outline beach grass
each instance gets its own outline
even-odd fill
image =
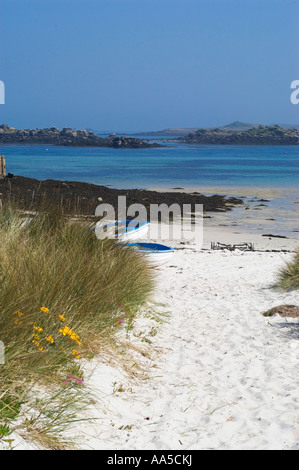
[[[276,286],[281,289],[287,291],[299,289],[299,248],[297,248],[292,260],[286,263],[281,269],[278,274],[278,278]]]
[[[0,439],[8,439],[10,431],[17,428],[43,446],[54,448],[62,448],[61,431],[76,419],[76,412],[88,403],[89,394],[85,388],[81,361],[90,359],[103,350],[117,357],[117,335],[120,329],[130,325],[138,311],[150,297],[153,287],[153,271],[139,254],[127,247],[123,247],[108,239],[98,240],[94,231],[88,230],[87,224],[66,216],[59,209],[50,207],[25,217],[13,207],[7,206],[0,211],[0,235],[1,239],[0,264],[0,338],[5,348],[5,361],[0,367]]]

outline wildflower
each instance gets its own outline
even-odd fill
[[[42,332],[44,330],[42,328],[34,325],[33,327],[34,329],[35,330],[39,332]]]
[[[83,384],[83,380],[79,378],[74,377],[72,374],[68,374],[68,378],[72,381],[76,383],[81,385]],[[70,382],[69,380],[65,380],[64,382],[65,384],[69,384]]]
[[[50,312],[49,311],[49,309],[48,308],[43,306],[43,307],[40,308],[40,310],[46,313]]]
[[[19,316],[22,316],[24,314],[20,311],[16,311],[15,314]]]
[[[63,327],[65,328],[59,330],[59,332],[65,336],[68,335],[73,341],[77,342],[78,345],[81,345],[81,342],[79,340],[79,336],[72,330],[67,326]]]
[[[61,315],[59,315],[59,319],[62,321],[66,321],[66,318]]]
[[[32,336],[35,340],[39,340],[40,339],[38,335],[37,334],[33,334]]]
[[[73,350],[72,353],[75,357],[75,359],[79,359],[80,357],[80,356],[77,350]]]
[[[52,336],[50,334],[47,338],[46,336],[46,340],[52,344],[54,343],[54,340]]]
[[[37,348],[40,350],[38,351],[43,351],[45,349],[42,347]]]
[[[71,331],[71,329],[67,326],[66,326],[58,331],[62,334],[63,334],[63,336],[69,335]]]
[[[121,319],[119,319],[119,323],[123,323],[125,322]]]
[[[77,383],[82,385],[83,384],[83,380],[79,378],[75,378],[74,381]]]

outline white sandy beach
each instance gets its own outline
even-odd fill
[[[298,418],[298,319],[262,316],[261,312],[280,304],[299,304],[299,293],[282,293],[270,289],[277,271],[291,255],[283,253],[259,252],[197,251],[195,247],[176,251],[172,262],[158,269],[156,301],[162,303],[169,314],[167,321],[161,324],[147,318],[141,318],[137,321],[131,341],[151,352],[152,359],[141,359],[149,375],[148,379],[133,383],[119,371],[99,362],[92,375],[90,385],[98,397],[94,412],[97,421],[80,428],[80,448],[87,449],[133,450],[152,449],[172,450],[181,449],[295,449],[299,439]],[[157,329],[156,336],[150,335],[153,327]],[[123,392],[114,391],[121,383]],[[141,342],[146,336],[151,344]]]
[[[298,420],[299,414],[298,398],[299,318],[263,317],[260,313],[280,304],[299,304],[299,291],[286,293],[272,289],[278,269],[292,258],[292,252],[299,243],[299,239],[263,237],[259,234],[234,233],[234,228],[218,228],[207,226],[204,232],[204,245],[175,243],[176,250],[171,261],[156,270],[156,288],[154,304],[145,309],[127,338],[124,329],[120,333],[120,339],[142,350],[144,355],[137,351],[132,355],[131,364],[134,371],[134,362],[139,361],[143,368],[143,373],[133,381],[120,367],[109,364],[108,358],[99,357],[87,364],[85,385],[95,399],[86,416],[94,420],[80,423],[71,430],[70,437],[77,437],[78,449],[107,450],[289,450],[298,448],[299,436]],[[254,242],[256,251],[214,251],[209,248],[211,240],[225,243]],[[16,448],[33,448],[16,437]],[[157,321],[154,311],[165,314],[163,322]]]

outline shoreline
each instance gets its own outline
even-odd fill
[[[256,249],[269,250],[294,250],[299,244],[299,188],[286,188],[282,187],[270,188],[255,188],[243,186],[233,187],[225,186],[201,186],[197,187],[167,188],[174,193],[182,191],[189,193],[201,192],[205,195],[216,194],[241,198],[243,203],[232,208],[230,212],[208,213],[204,219],[203,224],[204,236],[203,245],[207,250],[212,242],[228,243],[235,244],[249,242],[254,243]],[[166,188],[155,188],[151,188],[152,190],[164,192]],[[266,237],[267,233],[272,236]]]
[[[294,193],[298,194],[299,199],[299,189],[296,187],[285,187],[281,186],[273,187],[264,187],[239,186],[235,186],[211,185],[213,186],[205,185],[193,186],[175,187],[164,187],[150,186],[145,190],[150,190],[160,192],[170,191],[175,192],[181,191],[190,194],[196,192],[200,192],[203,194],[220,194],[240,196],[275,197],[285,195],[290,193]]]
[[[150,205],[166,203],[169,207],[172,203],[178,203],[182,208],[184,204],[203,204],[204,208],[203,221],[203,245],[205,249],[210,248],[212,242],[234,244],[246,242],[254,243],[256,249],[271,249],[292,250],[299,244],[299,193],[297,188],[278,188],[218,187],[166,188],[132,189],[119,189],[82,182],[51,180],[40,180],[19,176],[0,180],[0,193],[3,201],[11,199],[29,209],[36,203],[51,202],[57,205],[64,205],[64,210],[95,218],[95,208],[101,203],[107,203],[117,208],[119,195],[126,196],[127,207],[133,204],[142,204],[146,207],[148,215]]]
[[[40,180],[32,178],[9,174],[4,179],[0,179],[0,191],[3,201],[14,200],[16,204],[22,205],[28,208],[38,205],[44,201],[51,202],[55,204],[63,205],[64,210],[74,211],[78,214],[82,214],[94,216],[95,210],[101,201],[110,204],[116,209],[119,196],[126,196],[127,207],[133,204],[142,204],[147,210],[149,215],[149,208],[151,204],[167,204],[178,203],[181,207],[185,204],[190,204],[192,210],[196,204],[204,204],[204,211],[230,211],[232,206],[244,203],[241,199],[234,197],[227,197],[220,195],[216,195],[206,196],[201,193],[195,195],[186,192],[174,193],[170,191],[161,192],[134,188],[130,189],[120,189],[83,182],[64,180],[51,180],[53,179]]]

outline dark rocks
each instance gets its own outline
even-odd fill
[[[276,238],[289,238],[287,237],[282,235],[266,234],[262,234],[263,237]]]
[[[281,305],[274,307],[267,311],[263,312],[262,313],[263,316],[273,316],[277,314],[278,314],[282,317],[290,317],[294,318],[299,317],[299,306],[291,305],[286,305],[288,304],[284,305]]]
[[[112,135],[104,138],[98,136],[91,131],[83,130],[73,130],[72,128],[66,127],[60,130],[55,127],[40,129],[18,129],[12,128],[3,123],[0,127],[0,144],[26,144],[30,145],[34,144],[45,145],[68,146],[87,147],[100,147],[123,148],[143,148],[160,147],[160,144],[150,144],[146,141],[137,138],[118,136]]]
[[[223,128],[200,129],[186,136],[175,139],[179,142],[182,142],[190,144],[207,144],[214,145],[218,144],[223,145],[299,145],[299,135],[297,129],[286,129],[277,125],[269,126],[261,125],[250,129],[237,131]]]
[[[182,192],[159,192],[136,189],[115,189],[83,182],[78,182],[47,180],[42,181],[30,178],[26,178],[21,176],[16,176],[9,180],[5,179],[0,181],[0,192],[2,196],[3,203],[11,201],[19,207],[23,209],[30,210],[36,209],[45,203],[52,203],[61,207],[67,212],[93,216],[96,208],[101,202],[111,204],[117,212],[118,200],[118,196],[126,196],[126,203],[127,207],[136,203],[142,204],[146,208],[149,219],[150,207],[151,204],[166,204],[170,206],[173,204],[179,204],[182,213],[184,204],[190,204],[191,208],[191,212],[195,212],[195,204],[202,204],[205,212],[211,212],[231,210],[232,205],[243,204],[243,200],[236,198],[227,198],[222,195],[217,195],[207,196],[200,194],[194,195]]]

